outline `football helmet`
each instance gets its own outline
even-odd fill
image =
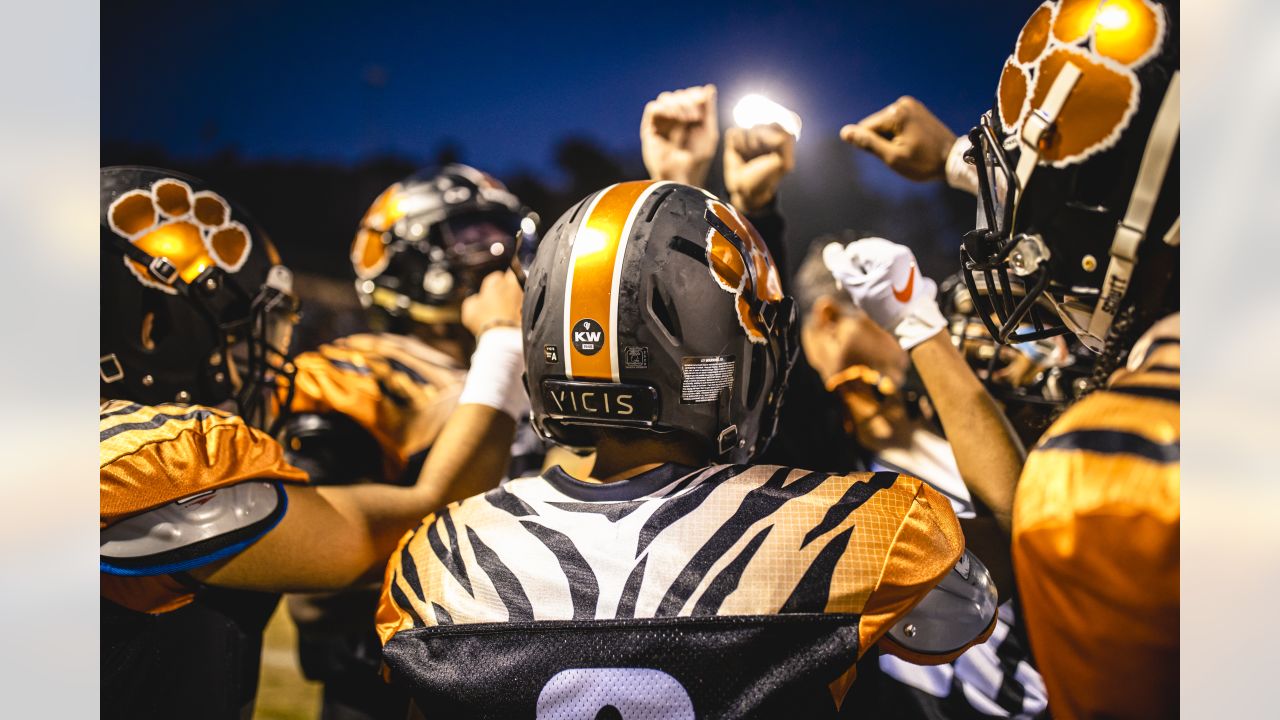
[[[778,270],[758,232],[734,208],[701,189],[670,182],[635,181],[613,185],[589,196],[568,210],[546,234],[529,264],[522,318],[527,376],[534,425],[547,439],[571,447],[592,446],[599,428],[625,428],[684,433],[703,443],[708,457],[720,462],[745,462],[764,447],[773,435],[785,385],[799,345],[793,299],[783,294]]]
[[[214,406],[234,400],[237,412],[249,422],[268,430],[271,395],[279,382],[288,408],[294,367],[287,349],[300,304],[292,290],[292,276],[264,231],[238,205],[194,177],[152,167],[106,167],[100,171],[101,284],[100,289],[100,396],[151,404],[171,402]]]
[[[536,244],[538,216],[527,208],[496,178],[466,165],[450,164],[437,173],[420,171],[390,186],[374,201],[362,219],[349,254],[356,274],[356,288],[363,307],[373,310],[386,329],[403,333],[409,323],[458,324],[462,299],[476,291],[484,275],[511,265],[518,234],[528,234]]]
[[[1006,344],[997,342],[980,316],[978,308],[991,305],[990,301],[975,302],[965,278],[959,273],[946,278],[940,285],[939,301],[953,343],[992,396],[999,401],[1022,439],[1030,445],[1064,409],[1087,389],[1095,357],[1072,335],[1058,335]],[[1035,311],[1052,315],[1054,311],[1047,298],[1040,297]],[[1035,328],[1025,319],[1016,330],[1019,335],[1030,334]],[[1019,300],[1023,296],[1018,278],[1011,278],[1011,286]],[[979,275],[974,281],[979,293],[986,293],[985,279]]]
[[[967,160],[977,165],[980,188],[977,227],[965,236],[961,251],[964,278],[990,334],[1002,343],[1022,343],[1072,331],[1087,348],[1099,353],[1108,344],[1129,345],[1146,324],[1177,308],[1179,65],[1176,9],[1146,0],[1062,0],[1042,3],[1027,21],[1001,73],[994,106],[971,132]],[[1055,313],[1040,311],[1046,298]]]

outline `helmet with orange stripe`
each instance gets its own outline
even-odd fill
[[[1118,358],[1153,320],[1177,308],[1178,223],[1179,71],[1177,8],[1146,0],[1060,0],[1043,2],[1026,22],[1000,76],[994,107],[970,134],[969,160],[977,165],[980,194],[977,228],[966,235],[962,248],[963,270],[972,296],[982,304],[978,313],[999,342],[1020,343],[1072,331],[1090,349]],[[1104,360],[1097,368],[1105,374],[1114,363]]]
[[[144,167],[107,167],[100,172],[100,293],[100,396],[150,404],[166,403],[217,405],[233,400],[238,414],[265,430],[275,409],[269,399],[277,384],[291,395],[293,368],[287,349],[300,304],[292,292],[292,276],[269,239],[240,206],[193,177],[166,170]]]
[[[407,333],[415,324],[454,326],[460,331],[460,306],[463,299],[476,291],[485,274],[510,266],[518,234],[536,235],[538,217],[494,177],[464,164],[449,164],[438,172],[420,171],[388,187],[374,201],[362,219],[349,253],[356,275],[356,290],[363,306],[372,310],[375,325],[396,332]]]
[[[741,463],[763,449],[773,434],[785,384],[798,347],[793,299],[783,294],[778,270],[758,232],[735,209],[701,189],[670,182],[637,181],[616,184],[591,195],[566,212],[546,234],[528,268],[523,316],[527,380],[535,426],[549,439],[568,446],[594,446],[599,433],[620,428],[682,434],[704,447],[707,459]]]

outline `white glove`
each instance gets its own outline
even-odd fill
[[[947,323],[936,302],[937,284],[919,272],[914,254],[905,246],[880,238],[865,238],[848,244],[830,243],[823,250],[823,260],[839,285],[848,292],[854,304],[878,324],[895,335],[903,348],[908,350],[935,335],[946,327]]]

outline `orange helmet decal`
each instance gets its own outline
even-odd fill
[[[1047,4],[1043,4],[1035,11],[1024,26],[1016,42],[1014,56],[1019,64],[1026,65],[1034,62],[1039,59],[1048,43],[1049,35],[1054,15],[1054,6]]]
[[[742,241],[749,257],[744,257],[735,245],[714,226],[708,227],[707,250],[708,266],[712,276],[720,287],[736,296],[737,317],[752,343],[763,343],[767,341],[766,330],[752,311],[749,302],[742,297],[748,277],[746,262],[751,262],[754,267],[755,286],[752,290],[759,301],[777,302],[783,299],[780,277],[766,245],[753,226],[739,215],[737,209],[709,195],[707,202],[708,210]]]
[[[583,218],[572,241],[565,288],[564,335],[566,339],[565,368],[567,377],[619,381],[618,351],[615,330],[618,324],[618,291],[628,238],[635,219],[646,199],[666,182],[632,181],[613,185],[599,192],[585,209]]]
[[[404,213],[399,202],[401,183],[395,183],[378,196],[363,217],[352,246],[350,256],[358,276],[362,279],[367,279],[382,273],[390,259],[386,246],[387,234]]]
[[[1058,73],[1068,61],[1083,73],[1056,120],[1055,132],[1044,140],[1040,158],[1058,168],[1075,164],[1116,144],[1137,109],[1139,84],[1133,69],[1158,54],[1165,39],[1165,17],[1162,9],[1148,0],[1063,0],[1045,3],[1035,10],[1024,26],[1001,75],[997,92],[997,109],[1001,125],[1009,134],[1017,134],[1028,116],[1042,105]]]
[[[231,219],[231,208],[224,198],[212,191],[193,192],[188,183],[172,178],[157,180],[148,190],[132,190],[115,199],[108,208],[107,217],[111,229],[154,257],[165,257],[178,271],[177,276],[190,283],[209,267],[216,266],[228,272],[238,272],[249,256],[253,241],[250,231],[241,223]],[[140,264],[126,257],[122,261],[143,285],[171,294],[177,294],[176,288],[161,281]]]

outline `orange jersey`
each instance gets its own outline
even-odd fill
[[[556,467],[444,508],[404,538],[388,567],[378,613],[378,630],[393,681],[407,685],[421,708],[448,716],[506,716],[544,711],[545,697],[568,693],[586,703],[639,703],[666,716],[681,716],[685,701],[701,715],[771,714],[783,709],[833,715],[853,681],[853,664],[953,568],[963,549],[963,535],[947,500],[921,481],[892,473],[841,476],[768,466],[719,466],[697,470],[666,465],[622,482],[601,485],[578,482]],[[662,697],[607,700],[608,683],[650,683]]]
[[[455,406],[467,371],[445,355],[413,337],[382,333],[351,335],[296,357],[295,394],[291,409],[296,413],[339,413],[352,419],[376,440],[384,455],[385,478],[396,478],[409,463],[410,458],[428,449]]]
[[[1072,406],[1054,423],[1028,457],[1015,498],[1013,553],[1030,641],[1048,690],[1050,709],[1056,718],[1097,717],[1172,717],[1177,715],[1179,672],[1179,605],[1180,441],[1179,408],[1180,374],[1178,316],[1159,322],[1136,346],[1128,368],[1115,373],[1110,384]]]

